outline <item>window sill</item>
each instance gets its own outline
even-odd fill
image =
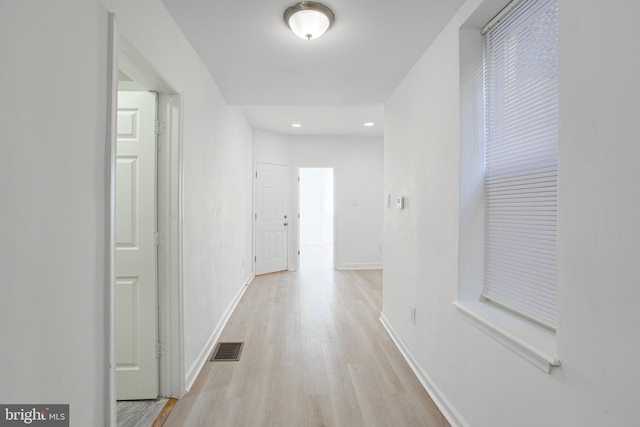
[[[488,303],[480,301],[454,301],[453,303],[466,320],[516,353],[547,373],[551,373],[552,367],[561,366],[557,354],[556,336],[554,332],[543,327],[528,321]]]

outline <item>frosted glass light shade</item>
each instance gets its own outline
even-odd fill
[[[326,6],[320,3],[312,2],[301,2],[288,8],[285,12],[284,19],[292,31],[299,37],[310,40],[317,38],[324,34],[332,24],[335,18],[333,12]]]

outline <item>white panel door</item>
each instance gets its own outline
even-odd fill
[[[158,397],[157,324],[157,252],[155,243],[156,219],[156,95],[150,92],[119,92],[118,96],[115,222],[116,242],[116,376],[118,400],[151,399]]]
[[[289,222],[288,213],[288,166],[261,163],[257,163],[256,168],[256,232],[256,275],[285,270],[288,268],[288,226]]]

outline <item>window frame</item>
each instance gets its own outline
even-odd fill
[[[482,298],[484,270],[484,211],[485,207],[483,177],[484,169],[483,87],[482,83],[483,41],[480,29],[501,10],[500,4],[485,1],[478,5],[459,29],[460,89],[460,199],[458,247],[458,295],[453,304],[460,317],[546,373],[551,373],[554,367],[560,366],[555,331]]]

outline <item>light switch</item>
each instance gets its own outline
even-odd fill
[[[404,209],[404,197],[402,196],[398,196],[396,200],[396,207],[399,209]]]

